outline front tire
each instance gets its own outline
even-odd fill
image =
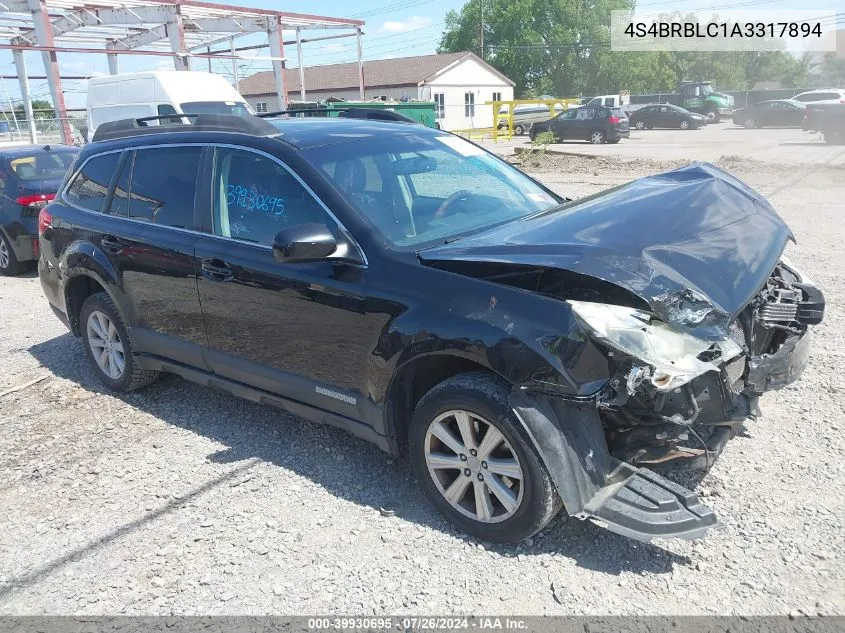
[[[423,397],[414,412],[409,435],[409,447],[416,476],[426,497],[446,518],[468,533],[484,541],[515,543],[530,537],[547,525],[561,507],[560,499],[545,468],[522,425],[508,404],[509,387],[492,376],[481,372],[457,375],[438,384]]]
[[[513,130],[515,135],[520,136],[524,134],[525,133],[525,129],[522,124],[517,124],[519,125],[514,126]]]
[[[639,120],[635,123],[635,128],[638,130],[644,130],[646,127],[645,121]]]
[[[753,129],[757,127],[758,125],[755,119],[754,119],[750,117],[745,120],[743,124],[746,129]]]
[[[680,128],[681,130],[685,130],[689,129],[690,125],[688,121],[685,120],[680,122]]]
[[[150,384],[158,377],[158,372],[144,370],[138,367],[135,357],[132,343],[119,311],[108,294],[103,292],[89,296],[83,303],[80,314],[80,328],[86,353],[99,380],[110,389],[117,392],[129,392]]]

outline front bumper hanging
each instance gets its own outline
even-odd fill
[[[641,541],[648,541],[656,537],[694,539],[700,537],[718,523],[714,512],[703,504],[694,493],[646,469],[637,468],[614,458],[609,453],[598,413],[594,406],[550,398],[516,389],[510,395],[510,404],[527,431],[545,464],[570,516],[581,519],[589,519],[611,531]]]

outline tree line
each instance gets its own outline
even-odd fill
[[[809,53],[799,57],[783,51],[689,52],[658,51],[648,52],[613,52],[610,46],[610,11],[634,8],[635,0],[469,0],[460,10],[447,13],[438,52],[473,51],[515,82],[515,95],[525,97],[547,94],[562,97],[614,93],[626,88],[633,94],[650,94],[675,91],[682,80],[710,80],[718,90],[749,90],[760,81],[776,81],[786,88],[845,85],[845,61],[828,52],[817,66]],[[483,38],[481,27],[483,2]]]

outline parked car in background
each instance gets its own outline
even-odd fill
[[[9,147],[0,150],[0,275],[15,275],[30,269],[38,256],[38,213],[54,196],[79,150],[74,147],[58,145],[35,146],[35,145]]]
[[[759,416],[758,396],[796,381],[809,361],[811,326],[823,320],[823,294],[781,257],[793,234],[767,201],[734,177],[706,163],[690,165],[573,201],[561,197],[506,162],[460,137],[419,125],[336,118],[265,121],[254,117],[198,116],[192,123],[140,128],[135,120],[104,125],[80,156],[59,195],[41,213],[39,274],[43,291],[56,314],[82,342],[83,352],[103,385],[120,393],[143,387],[164,371],[348,431],[412,465],[425,496],[453,524],[483,540],[515,543],[542,530],[560,509],[632,538],[700,537],[718,520],[693,492],[654,473],[650,467],[707,468],[748,418]],[[748,468],[766,455],[748,454]],[[617,115],[601,113],[590,125]]]
[[[815,90],[807,91],[794,96],[792,99],[793,100],[805,103],[818,102],[845,102],[845,89],[817,89]]]
[[[602,106],[612,108],[621,108],[630,104],[630,92],[626,91],[622,91],[621,93],[612,95],[601,95],[588,99],[582,100],[581,106]]]
[[[629,113],[629,122],[630,126],[640,130],[645,129],[659,128],[698,129],[708,123],[708,118],[703,115],[691,112],[681,107],[670,104],[649,104]]]
[[[582,140],[590,141],[595,144],[609,143],[616,144],[623,138],[629,138],[629,123],[628,118],[624,111],[618,108],[612,108],[588,106],[583,106],[576,108],[571,108],[548,121],[532,124],[530,131],[530,136],[532,140],[539,134],[546,131],[551,131],[557,141]]]
[[[94,77],[88,81],[87,114],[88,137],[92,138],[101,123],[124,119],[183,114],[219,114],[250,115],[254,112],[245,100],[224,77],[206,72],[186,71],[151,71]],[[157,125],[157,121],[150,121],[147,125]]]
[[[845,103],[826,102],[808,104],[805,113],[805,118],[802,125],[803,130],[821,133],[826,143],[831,144],[845,144]]]
[[[734,112],[733,119],[735,124],[749,129],[769,126],[780,127],[800,127],[804,119],[806,104],[800,101],[788,99],[770,100],[757,103],[738,110]]]
[[[549,106],[541,104],[522,104],[514,106],[513,119],[513,131],[515,135],[522,135],[528,132],[532,124],[536,122],[541,122],[550,120],[553,116],[552,112],[559,113],[563,111],[564,107],[560,104],[555,104],[550,111]],[[508,125],[507,117],[502,115],[507,115],[509,106],[504,104],[499,111],[499,116],[497,124],[498,129],[507,129]]]

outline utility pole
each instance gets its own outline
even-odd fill
[[[484,60],[484,0],[480,0],[480,41],[481,59]]]

